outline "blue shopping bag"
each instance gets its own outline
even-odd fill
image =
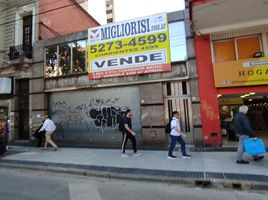
[[[252,138],[246,138],[248,139],[244,139],[243,146],[244,144],[245,152],[247,153],[251,156],[256,156],[262,154],[264,154],[266,152],[266,148],[265,147],[262,139]]]

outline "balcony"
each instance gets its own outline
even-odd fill
[[[14,46],[10,47],[9,53],[8,55],[10,60],[14,60],[24,57],[30,59],[32,59],[32,48],[31,46],[23,45],[16,45],[18,46]]]
[[[12,66],[16,68],[29,68],[31,63],[32,63],[32,46],[20,45],[16,45],[18,46],[14,46],[10,47],[9,53],[8,54],[10,61],[9,66]]]

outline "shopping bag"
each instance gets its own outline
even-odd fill
[[[246,138],[248,139],[244,139],[243,146],[244,144],[245,152],[251,156],[256,156],[262,154],[264,154],[266,152],[266,148],[265,147],[262,139],[258,138]]]

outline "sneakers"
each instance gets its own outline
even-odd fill
[[[141,153],[135,152],[137,153],[133,153],[133,156],[138,157],[136,156],[141,156],[143,154]],[[123,153],[122,152],[121,157],[126,157],[124,158],[129,157],[129,155],[125,153]]]
[[[183,155],[182,158],[186,159],[190,159],[191,157],[191,155],[185,154],[187,155]],[[173,155],[171,156],[169,156],[166,158],[174,160],[175,159],[177,159],[177,157]]]
[[[135,152],[137,153],[133,153],[133,156],[141,156],[143,154],[141,153]]]
[[[239,164],[249,164],[249,161],[241,160],[237,160],[236,163]]]
[[[168,156],[167,158],[172,160],[177,159],[177,157],[173,155],[172,156]]]
[[[187,155],[183,155],[182,158],[186,159],[190,159],[191,157],[191,155],[185,154]]]
[[[54,151],[58,151],[60,149],[58,147],[54,147],[53,150]]]
[[[122,153],[121,156],[122,157],[126,158],[129,157],[126,153]]]
[[[262,160],[264,157],[265,156],[256,156],[258,157],[254,157],[253,160],[256,161]]]

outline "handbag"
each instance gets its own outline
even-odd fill
[[[251,156],[256,156],[262,154],[264,154],[266,152],[266,148],[265,147],[262,139],[258,138],[248,138],[244,139],[243,143],[245,151],[245,152]]]
[[[35,131],[32,135],[37,138],[39,137],[43,137],[45,135],[46,131],[44,130],[39,132],[40,128],[41,129],[43,125],[42,123]]]

